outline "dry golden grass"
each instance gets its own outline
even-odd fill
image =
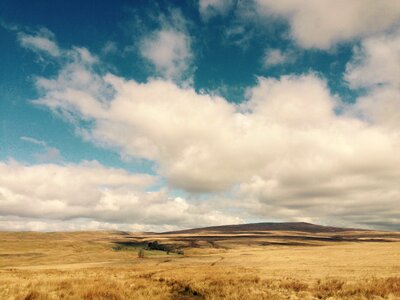
[[[201,267],[197,270],[177,269],[168,269],[161,267],[163,274],[148,271],[146,267],[137,268],[134,272],[130,267],[111,268],[96,268],[73,270],[17,270],[1,272],[1,288],[0,295],[1,299],[329,299],[400,299],[400,277],[375,278],[377,277],[362,278],[348,282],[344,279],[327,278],[311,281],[305,281],[292,277],[284,277],[276,279],[262,279],[255,273],[250,270],[230,267],[217,267],[212,269]]]
[[[211,248],[185,248],[185,255],[148,255],[143,259],[138,258],[136,250],[113,251],[114,241],[151,240],[156,236],[131,236],[110,232],[82,232],[78,233],[0,233],[0,299],[400,299],[400,242],[351,242],[321,243],[321,246],[291,246],[273,245],[263,246],[250,240],[235,243],[231,240],[221,240]],[[166,242],[173,242],[174,237],[164,238]]]

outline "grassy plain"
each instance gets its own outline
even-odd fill
[[[117,232],[26,233],[0,232],[0,299],[400,299],[400,233],[362,231],[334,232],[258,231],[212,232],[212,231],[190,233],[152,234],[140,234]],[[138,258],[137,251],[150,241],[155,241],[184,250],[184,255],[155,250],[145,251],[145,258]]]

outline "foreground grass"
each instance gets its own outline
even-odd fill
[[[342,279],[328,278],[311,281],[304,281],[294,278],[263,279],[248,270],[235,268],[204,268],[195,270],[162,268],[157,271],[152,272],[139,268],[133,269],[126,267],[122,268],[95,268],[72,270],[2,270],[0,282],[0,299],[110,299],[114,300],[123,299],[400,299],[400,277],[378,278],[360,278],[355,281],[347,282]]]
[[[319,246],[257,246],[250,240],[239,239],[241,244],[236,244],[231,241],[221,241],[219,247],[205,248],[185,248],[185,255],[167,254],[162,251],[147,251],[144,259],[138,258],[135,247],[119,247],[116,252],[116,242],[132,241],[132,237],[121,236],[115,233],[100,232],[96,233],[81,232],[75,233],[41,234],[35,233],[0,233],[0,299],[108,299],[112,300],[129,299],[309,299],[400,299],[400,242],[367,243],[353,242],[323,244]]]

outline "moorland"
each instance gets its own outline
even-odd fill
[[[136,233],[116,231],[70,232],[0,232],[0,299],[302,299],[400,299],[400,233],[396,232],[328,227],[305,223],[259,223],[202,228],[162,233]]]

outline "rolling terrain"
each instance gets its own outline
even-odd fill
[[[27,232],[0,232],[0,299],[219,299],[400,299],[400,233],[394,232],[328,227],[306,223],[260,223],[254,224],[219,226],[161,233],[100,232],[61,232],[49,233]],[[143,251],[144,258],[138,258],[138,251]]]
[[[228,232],[237,233],[243,231],[247,232],[252,231],[257,231],[261,232],[266,231],[291,231],[310,232],[308,233],[317,232],[334,232],[357,231],[367,231],[364,229],[342,228],[337,227],[325,226],[318,225],[305,222],[286,222],[280,223],[267,222],[263,223],[255,223],[245,224],[227,225],[217,226],[198,228],[176,231],[166,232],[169,233],[188,233],[211,232]]]

